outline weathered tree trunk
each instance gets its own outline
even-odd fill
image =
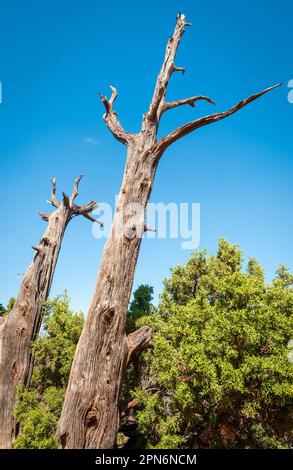
[[[124,224],[123,233],[121,237],[121,215],[125,210],[126,205],[135,202],[145,208],[150,194],[155,168],[150,169],[145,153],[135,154],[133,149],[129,149],[125,174],[119,198],[117,204],[111,235],[105,246],[95,292],[89,311],[85,326],[78,345],[60,424],[60,434],[63,447],[78,448],[112,447],[114,442],[119,422],[118,409],[118,402],[119,394],[123,381],[128,355],[133,350],[133,341],[129,352],[125,333],[125,315],[127,311],[141,239],[137,234],[143,227],[144,218],[137,217],[133,220],[129,214],[129,222]],[[150,329],[146,329],[147,335]]]
[[[63,194],[63,201],[60,205],[55,197],[56,181],[52,180],[53,187],[51,202],[57,209],[51,214],[40,214],[43,219],[49,223],[37,247],[33,247],[36,253],[33,260],[24,276],[19,292],[12,310],[2,321],[0,325],[0,448],[10,448],[16,433],[16,424],[12,414],[16,398],[16,389],[21,384],[28,386],[32,372],[33,364],[33,359],[31,351],[31,344],[38,334],[42,319],[42,306],[48,295],[52,281],[64,233],[71,218],[79,214],[91,219],[89,214],[95,206],[95,201],[90,202],[87,206],[80,207],[74,204],[74,200],[78,193],[78,184],[81,178],[77,178],[71,198]]]
[[[105,246],[95,290],[83,331],[79,341],[72,367],[64,404],[58,428],[58,434],[63,448],[110,448],[114,447],[119,421],[119,396],[123,384],[127,363],[133,352],[151,345],[151,330],[146,326],[126,337],[125,330],[125,322],[143,231],[149,228],[144,225],[146,207],[150,196],[158,162],[164,151],[176,140],[198,128],[229,116],[274,87],[261,92],[246,99],[227,111],[203,117],[179,127],[161,140],[157,141],[157,131],[161,115],[167,110],[186,104],[193,106],[199,100],[205,100],[213,104],[212,100],[204,96],[197,96],[168,103],[165,98],[168,83],[173,72],[185,70],[175,66],[175,56],[181,38],[187,25],[183,14],[178,14],[174,33],[168,42],[164,62],[159,74],[148,113],[144,115],[141,132],[137,134],[129,134],[123,129],[113,108],[117,93],[115,88],[111,86],[112,96],[108,101],[102,94],[101,99],[106,109],[104,118],[109,129],[118,140],[127,145],[127,158],[125,171],[116,209],[110,236]]]

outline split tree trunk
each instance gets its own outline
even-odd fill
[[[12,311],[2,319],[0,326],[0,448],[10,448],[16,433],[16,425],[13,415],[13,408],[15,404],[17,387],[21,385],[28,387],[33,367],[33,359],[31,351],[31,344],[38,334],[42,319],[42,306],[48,296],[65,230],[72,217],[79,214],[90,217],[88,213],[92,211],[95,206],[93,200],[89,205],[81,207],[75,205],[73,201],[77,195],[78,185],[80,178],[75,181],[75,189],[70,199],[64,194],[63,201],[60,205],[55,197],[56,183],[52,179],[53,187],[51,202],[57,209],[52,214],[40,214],[43,219],[48,222],[48,226],[37,247],[33,247],[36,253],[33,260],[24,276],[21,286]]]
[[[108,101],[102,94],[101,99],[106,109],[105,122],[115,137],[127,146],[127,158],[125,171],[116,209],[110,236],[105,246],[95,290],[83,331],[79,341],[72,367],[64,404],[58,428],[58,434],[62,448],[112,448],[115,443],[119,422],[119,398],[124,379],[127,362],[133,353],[150,345],[151,339],[151,329],[144,327],[126,338],[125,329],[125,321],[143,232],[148,228],[144,225],[145,211],[151,192],[159,159],[165,150],[175,141],[196,129],[229,116],[274,87],[270,88],[251,96],[225,112],[208,115],[179,127],[168,135],[157,141],[157,132],[161,116],[166,111],[182,105],[194,106],[196,101],[203,100],[215,104],[210,98],[203,96],[195,96],[177,101],[167,102],[165,98],[168,83],[172,73],[185,70],[175,65],[176,52],[187,23],[183,14],[178,14],[174,33],[168,42],[163,66],[159,74],[148,113],[144,115],[142,128],[139,134],[130,134],[123,129],[113,108],[117,93],[115,88],[111,86],[112,96]]]

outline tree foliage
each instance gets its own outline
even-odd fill
[[[18,402],[15,408],[15,417],[20,426],[21,431],[14,444],[14,448],[57,448],[58,444],[55,434],[57,422],[61,412],[66,387],[75,350],[82,328],[84,319],[82,313],[75,313],[70,310],[68,295],[64,294],[46,302],[44,308],[43,323],[40,335],[31,348],[35,358],[35,365],[30,387],[28,391],[21,387],[18,391]]]
[[[9,300],[7,305],[6,308],[0,302],[0,317],[10,312],[12,309],[15,302],[15,298],[13,297],[12,296]]]
[[[8,302],[6,309],[7,313],[9,313],[12,309],[15,303],[15,298],[13,297],[11,297]]]
[[[153,296],[153,287],[146,284],[142,284],[134,291],[133,295],[133,299],[129,306],[126,324],[127,333],[134,331],[136,327],[136,323],[141,316],[148,315],[155,310],[152,304]]]
[[[6,310],[3,305],[4,304],[0,304],[0,317],[4,315],[5,315],[6,311]]]
[[[170,279],[166,280],[158,311],[141,317],[137,322],[137,326],[147,324],[155,328],[155,345],[153,350],[143,353],[149,380],[136,388],[133,394],[141,402],[135,418],[148,447],[167,448],[209,448],[216,447],[235,448],[285,448],[293,445],[293,365],[288,359],[288,342],[292,338],[293,324],[293,277],[284,266],[280,267],[272,284],[265,284],[263,269],[255,259],[249,259],[246,273],[242,269],[242,251],[221,238],[216,256],[207,256],[204,251],[194,253],[185,266],[178,266],[172,269]]]
[[[242,252],[237,246],[220,239],[217,255],[208,257],[205,251],[194,252],[185,266],[177,266],[171,270],[171,277],[165,281],[158,308],[152,306],[153,288],[147,285],[140,286],[134,293],[127,316],[127,331],[131,332],[145,323],[155,329],[154,348],[144,353],[130,365],[121,400],[121,426],[118,441],[118,446],[160,448],[285,448],[293,445],[293,360],[289,361],[293,322],[293,277],[285,266],[280,266],[271,284],[265,282],[263,268],[251,257],[244,272]],[[70,311],[68,298],[65,294],[45,303],[42,330],[32,349],[36,360],[30,390],[19,389],[15,415],[21,430],[14,444],[14,448],[58,448],[55,432],[63,401],[73,356],[83,323],[83,315]]]

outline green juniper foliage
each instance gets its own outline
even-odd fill
[[[2,305],[4,304],[0,304],[0,317],[3,316],[11,311],[13,307],[15,302],[15,298],[13,297],[12,296],[9,300],[9,301],[6,308]]]
[[[55,434],[57,422],[61,411],[66,387],[75,350],[83,325],[84,319],[82,313],[73,313],[69,308],[69,300],[66,293],[52,300],[45,303],[42,329],[38,338],[34,343],[32,348],[35,359],[35,365],[30,387],[28,391],[21,387],[18,391],[18,402],[15,408],[15,417],[20,426],[21,431],[14,444],[14,448],[57,448],[58,444]]]
[[[173,268],[171,278],[166,280],[158,311],[139,318],[136,327],[147,324],[155,328],[155,348],[144,353],[143,360],[149,377],[148,384],[145,380],[131,393],[141,401],[136,416],[140,433],[144,436],[147,448],[285,448],[293,446],[293,365],[288,359],[288,343],[293,335],[293,277],[284,266],[280,267],[271,285],[265,283],[263,270],[255,259],[250,259],[246,272],[242,272],[242,254],[238,247],[220,239],[217,256],[207,256],[204,251],[194,253],[186,265]]]
[[[130,363],[121,399],[121,427],[117,442],[119,446],[147,448],[287,448],[293,446],[293,364],[292,355],[293,323],[293,277],[284,266],[280,266],[271,284],[265,284],[263,269],[255,259],[250,258],[245,273],[242,268],[242,254],[238,247],[220,239],[217,256],[207,256],[205,251],[195,252],[185,266],[178,266],[172,269],[170,279],[166,280],[158,308],[152,306],[153,288],[147,285],[140,286],[135,292],[129,308],[126,325],[128,333],[146,323],[155,329],[155,346]],[[42,331],[33,345],[35,366],[29,391],[19,388],[15,415],[21,431],[14,444],[14,448],[57,448],[58,444],[54,434],[61,410],[74,352],[83,324],[83,315],[70,311],[68,298],[65,294],[45,304]],[[127,405],[134,397],[140,402],[126,413]]]
[[[154,311],[154,307],[151,303],[153,299],[153,287],[146,284],[139,286],[136,291],[134,291],[133,295],[133,299],[129,306],[127,318],[126,323],[126,327],[127,333],[134,331],[136,328],[135,326],[138,319],[143,316],[149,314]]]
[[[12,309],[15,303],[15,298],[13,297],[12,296],[9,300],[9,301],[6,308],[6,312],[9,313]]]
[[[0,304],[0,317],[4,315],[5,315],[6,311],[6,310],[3,305],[4,304]]]

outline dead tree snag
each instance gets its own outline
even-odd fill
[[[40,213],[41,218],[48,223],[47,227],[38,245],[32,248],[35,252],[33,260],[25,274],[16,300],[13,309],[8,315],[1,319],[0,332],[0,448],[10,448],[16,432],[16,425],[13,416],[13,408],[15,403],[17,387],[22,384],[28,387],[33,367],[33,359],[30,348],[32,342],[38,334],[42,319],[42,306],[49,293],[64,233],[69,222],[73,217],[81,215],[94,221],[90,214],[97,204],[93,201],[83,206],[76,205],[74,201],[78,194],[78,188],[81,176],[75,180],[73,192],[70,197],[63,193],[63,200],[59,203],[56,197],[56,180],[52,178],[52,190],[50,202],[56,209],[53,213]]]
[[[63,448],[112,448],[115,442],[119,421],[119,396],[124,379],[128,359],[131,354],[129,347],[132,343],[133,338],[127,341],[125,330],[125,320],[144,227],[145,210],[150,196],[158,163],[165,150],[177,140],[199,128],[226,118],[279,85],[275,85],[249,97],[226,111],[205,116],[189,122],[179,127],[158,141],[157,136],[161,115],[177,107],[187,105],[194,107],[197,102],[204,99],[214,106],[214,101],[205,96],[194,96],[176,101],[168,102],[166,98],[167,87],[173,73],[184,69],[175,65],[176,53],[186,27],[192,25],[185,20],[185,15],[180,13],[177,17],[175,29],[167,44],[163,65],[159,73],[148,111],[143,117],[142,127],[138,134],[129,133],[122,126],[114,109],[114,103],[117,97],[117,90],[111,86],[112,93],[110,99],[100,94],[101,100],[105,108],[104,120],[115,138],[127,146],[126,166],[110,236],[104,249],[95,291],[84,328],[76,351],[59,426],[58,434]],[[133,204],[142,208],[142,215],[135,224],[127,208]],[[123,237],[118,236],[122,213],[124,213]],[[148,343],[142,339],[142,348]]]

